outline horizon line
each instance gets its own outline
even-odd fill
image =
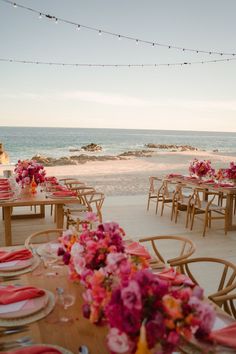
[[[172,129],[144,128],[113,128],[105,127],[101,128],[95,127],[81,127],[69,126],[71,127],[65,126],[38,126],[21,126],[15,125],[17,126],[0,125],[0,128],[36,128],[63,129],[94,129],[119,130],[136,130],[155,131],[165,131],[194,132],[214,133],[236,133],[236,131],[230,131],[210,130],[199,130],[181,129]]]

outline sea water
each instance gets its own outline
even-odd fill
[[[219,153],[236,156],[236,133],[214,132],[181,131],[167,130],[140,130],[118,129],[100,129],[78,128],[65,128],[9,127],[0,127],[0,142],[3,143],[6,151],[9,155],[11,163],[16,163],[18,159],[23,159],[30,158],[37,154],[45,156],[56,157],[68,156],[83,153],[82,151],[74,152],[69,150],[79,149],[84,145],[92,143],[98,144],[102,146],[102,151],[95,154],[106,155],[116,155],[125,151],[134,150],[145,149],[145,144],[151,143],[158,144],[166,144],[189,145],[196,147],[202,150],[211,151],[218,150]]]

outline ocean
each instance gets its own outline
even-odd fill
[[[162,144],[167,144],[190,145],[206,151],[211,151],[218,150],[219,153],[236,156],[236,133],[185,131],[161,130],[139,130],[117,129],[100,129],[78,128],[64,128],[8,127],[0,127],[0,142],[4,144],[4,147],[10,158],[10,163],[16,163],[18,159],[23,159],[30,158],[37,154],[58,158],[59,157],[79,154],[85,152],[70,152],[69,149],[79,149],[84,145],[95,143],[101,145],[103,149],[100,155],[115,155],[130,150],[145,149],[145,144],[149,143]]]

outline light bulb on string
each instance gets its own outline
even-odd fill
[[[15,4],[14,2],[13,7],[15,7],[16,9],[17,5],[16,2]]]
[[[140,44],[139,43],[139,40],[137,38],[136,40],[136,45]]]
[[[81,28],[81,26],[79,24],[77,27],[78,32]]]
[[[102,33],[100,29],[98,34],[101,35],[102,35]]]
[[[121,40],[121,35],[118,35],[118,39]]]
[[[58,24],[58,20],[59,19],[55,18],[55,24]]]
[[[40,13],[38,18],[41,19],[42,18],[42,14]]]
[[[155,43],[152,43],[152,47],[155,47]]]

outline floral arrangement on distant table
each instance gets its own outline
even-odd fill
[[[40,164],[33,160],[18,160],[18,161],[14,169],[16,182],[22,186],[23,187],[27,185],[30,185],[33,179],[37,185],[44,182],[46,173],[43,165]]]
[[[206,176],[214,176],[215,172],[211,165],[211,161],[207,160],[201,160],[195,159],[190,163],[189,170],[189,171],[191,175],[195,175],[200,178]]]
[[[234,162],[231,162],[229,168],[225,169],[224,172],[224,176],[229,179],[236,180],[236,166]]]

